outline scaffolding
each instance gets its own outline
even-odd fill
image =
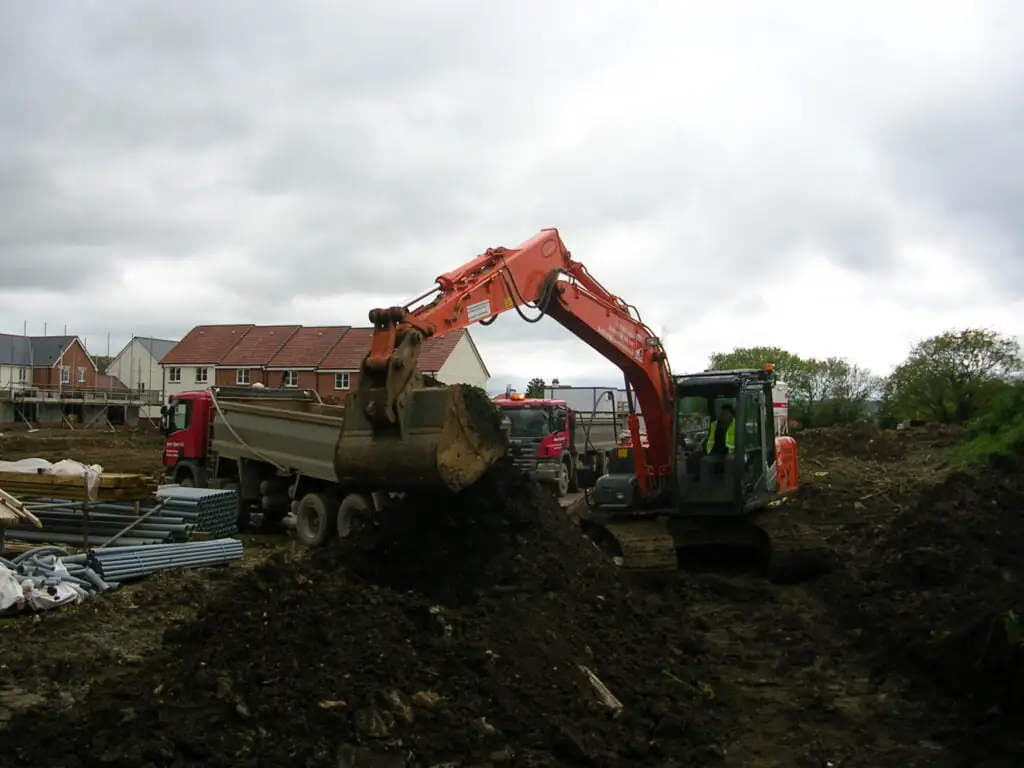
[[[33,431],[44,427],[74,429],[103,429],[114,431],[120,426],[134,426],[145,420],[152,424],[164,400],[164,372],[158,361],[175,345],[174,341],[134,335],[116,356],[110,357],[110,335],[107,333],[107,361],[102,364],[87,351],[85,336],[72,335],[47,336],[41,336],[0,334],[0,425],[19,425]]]

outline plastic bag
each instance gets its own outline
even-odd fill
[[[16,574],[5,566],[0,563],[0,613],[21,608],[24,604],[25,598],[22,585]]]

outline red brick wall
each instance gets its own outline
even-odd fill
[[[228,369],[217,369],[215,373],[215,384],[218,386],[237,386],[237,368],[230,368]],[[261,369],[257,367],[249,368],[250,375],[249,384],[250,386],[256,383],[263,383],[268,386],[273,386],[265,378],[265,372]]]
[[[335,374],[317,372],[316,377],[317,381],[315,386],[321,397],[326,400],[342,400],[346,396],[348,391],[354,390],[356,383],[357,373],[349,373],[349,390],[336,390],[334,387],[335,381]]]
[[[96,388],[96,372],[83,346],[76,339],[64,353],[62,364],[70,368],[70,383],[63,385],[65,389],[91,389]],[[56,388],[61,386],[60,375],[61,363],[56,363],[51,367],[37,367],[33,369],[33,384],[41,387]],[[79,382],[79,368],[85,368],[85,382]]]
[[[298,383],[296,388],[301,389],[316,389],[317,383],[317,377],[315,371],[298,371]],[[266,373],[265,385],[269,387],[274,388],[284,387],[284,380],[285,370],[268,370]]]

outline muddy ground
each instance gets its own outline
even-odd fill
[[[97,429],[47,429],[30,432],[19,426],[0,431],[0,460],[7,461],[28,458],[42,458],[52,461],[69,459],[91,464],[99,464],[108,472],[140,473],[155,477],[161,473],[161,454],[164,438],[155,427],[145,426],[111,432]]]
[[[779,584],[742,571],[684,574],[668,585],[636,584],[625,579],[575,531],[547,493],[501,472],[457,503],[429,497],[392,510],[357,546],[308,557],[283,537],[251,537],[243,567],[162,575],[61,613],[0,622],[0,765],[421,766],[1013,766],[1024,762],[1020,649],[1005,636],[1008,610],[1022,612],[1022,471],[1013,465],[970,475],[950,474],[945,460],[956,435],[931,428],[898,433],[861,428],[807,433],[801,439],[803,493],[764,518],[783,558],[806,557],[825,567],[806,572],[813,579]],[[624,707],[618,714],[602,703],[580,664],[595,673]],[[82,441],[74,458],[94,462]]]

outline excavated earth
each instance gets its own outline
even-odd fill
[[[0,621],[0,766],[595,766],[1011,766],[1024,764],[1020,643],[1006,633],[1011,610],[1022,614],[1024,475],[1018,462],[968,474],[950,473],[947,456],[958,435],[938,428],[885,433],[867,426],[800,435],[802,494],[764,517],[782,560],[815,562],[773,582],[723,560],[717,572],[686,572],[670,583],[636,583],[624,578],[579,534],[551,495],[502,466],[464,495],[409,498],[391,508],[353,544],[309,555],[281,537],[249,537],[243,567],[165,574],[79,606],[39,617]],[[622,705],[610,708],[582,668],[591,671]]]

